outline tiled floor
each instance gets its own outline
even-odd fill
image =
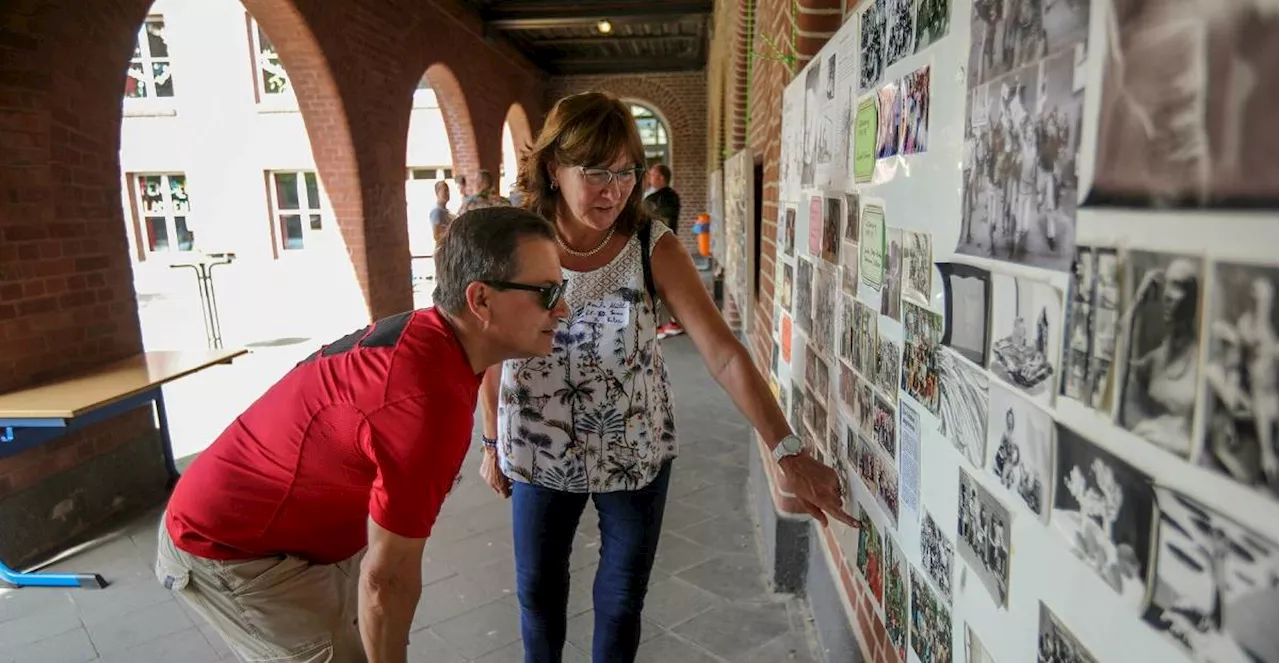
[[[686,336],[663,342],[675,389],[682,455],[676,462],[660,549],[645,608],[645,627],[639,660],[644,663],[770,663],[815,661],[804,602],[766,591],[747,500],[747,425],[708,374]],[[103,591],[42,589],[0,590],[0,663],[161,662],[202,663],[233,659],[214,632],[155,582],[150,570],[158,511],[135,522],[118,537],[57,564],[56,569],[101,573],[113,584]],[[412,633],[411,661],[426,663],[498,663],[523,661],[515,594],[509,508],[483,485],[476,472],[478,453],[468,459],[463,482],[447,502],[423,562],[424,586]],[[595,514],[588,506],[571,558],[570,617],[565,663],[588,662],[593,615],[590,588],[599,553]]]

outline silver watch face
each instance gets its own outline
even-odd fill
[[[799,437],[798,437],[793,434],[785,437],[781,440],[778,446],[785,454],[791,455],[799,453],[803,449],[803,444]]]

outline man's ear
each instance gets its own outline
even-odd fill
[[[481,329],[487,329],[492,319],[492,298],[493,292],[491,288],[480,282],[472,282],[467,287],[465,294],[468,309],[477,320]]]

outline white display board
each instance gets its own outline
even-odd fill
[[[737,304],[743,331],[752,328],[752,315],[756,302],[754,280],[757,270],[754,212],[753,152],[747,149],[737,153],[725,162],[724,180],[725,255],[724,260],[726,290]]]
[[[1275,6],[1185,5],[1116,10],[1122,0],[1027,2],[1011,0],[867,0],[784,91],[775,316],[776,388],[796,430],[841,474],[878,535],[832,524],[845,561],[880,601],[877,612],[908,661],[1158,661],[1277,661],[1278,577],[1275,471],[1277,278]],[[858,136],[874,136],[873,163],[858,148]],[[1162,133],[1182,150],[1139,134],[1142,126]],[[1250,148],[1249,123],[1264,133],[1263,147]],[[1228,177],[1245,166],[1270,176]],[[1112,145],[1128,138],[1142,158]],[[1238,77],[1234,89],[1211,72]],[[901,579],[895,599],[888,578]]]

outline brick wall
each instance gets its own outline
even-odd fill
[[[550,78],[547,84],[545,107],[549,110],[556,100],[573,93],[592,91],[609,92],[623,99],[640,102],[656,111],[667,121],[672,159],[673,186],[681,198],[680,236],[683,244],[692,251],[696,249],[696,242],[691,230],[696,215],[708,210],[707,195],[707,78],[705,72],[659,73],[630,76],[562,76]]]
[[[125,73],[139,27],[152,0],[7,0],[0,7],[0,202],[0,393],[67,374],[143,350],[123,214],[118,156]],[[274,41],[295,87],[316,160],[372,318],[412,307],[403,174],[413,88],[429,67],[440,89],[456,170],[500,169],[502,126],[514,107],[523,112],[534,129],[543,121],[543,74],[517,53],[485,39],[482,26],[455,1],[385,0],[374,3],[338,0],[245,0],[244,4]],[[133,413],[0,462],[0,505],[15,503],[8,497],[46,485],[45,480],[127,446],[154,444],[154,427],[146,413]],[[4,551],[12,563],[32,551]]]

